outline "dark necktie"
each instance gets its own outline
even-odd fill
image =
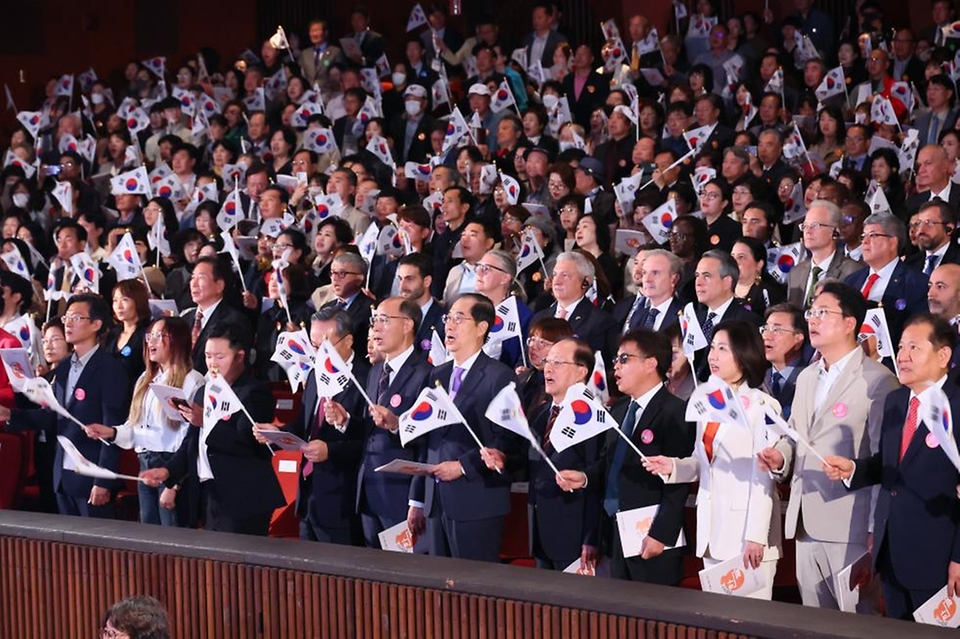
[[[197,306],[194,323],[192,328],[191,339],[192,339],[191,344],[195,346],[202,328],[203,317],[203,313],[201,309]]]
[[[659,309],[651,307],[644,318],[643,324],[643,328],[652,330],[654,328],[657,316],[659,315]]]
[[[384,405],[384,400],[389,386],[390,378],[390,374],[393,372],[388,363],[385,362],[378,381],[377,400],[377,405],[382,406]]]
[[[774,371],[772,375],[771,391],[774,398],[779,401],[782,390],[782,385],[783,377],[780,372]]]
[[[550,415],[545,427],[542,442],[542,446],[545,450],[550,442],[549,437],[556,420],[561,410],[559,405],[554,404],[551,409]]]
[[[608,471],[606,489],[604,499],[604,508],[609,516],[613,517],[620,508],[619,495],[619,478],[628,446],[624,440],[618,436],[612,460]],[[625,416],[624,420],[620,427],[623,432],[627,437],[631,437],[636,423],[636,417],[640,407],[636,402],[632,401]]]
[[[714,326],[714,320],[718,315],[714,312],[708,312],[706,319],[702,327],[703,332],[706,340],[708,344],[711,342],[713,334]]]
[[[809,287],[805,296],[804,303],[804,309],[809,308],[811,302],[814,295],[821,276],[823,274],[823,270],[821,267],[814,265],[811,270],[811,277]]]
[[[637,294],[636,298],[629,312],[624,325],[624,332],[635,329],[636,327],[634,320],[638,318],[639,311],[644,308],[647,302],[646,298],[639,294]]]
[[[936,268],[939,260],[937,255],[933,254],[926,257],[926,265],[923,273],[929,277]]]

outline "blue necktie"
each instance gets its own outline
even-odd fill
[[[612,461],[608,471],[606,489],[603,506],[609,516],[614,516],[619,509],[619,478],[628,446],[624,440],[618,436]],[[620,427],[622,431],[627,437],[631,437],[634,429],[639,406],[636,402],[632,401],[625,416],[624,420]]]

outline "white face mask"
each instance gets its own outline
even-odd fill
[[[559,97],[555,95],[551,94],[543,95],[542,101],[543,105],[546,109],[551,110],[556,107],[559,101]]]
[[[391,77],[394,86],[400,86],[404,85],[406,81],[406,77],[405,73],[394,72]]]
[[[559,148],[561,152],[574,148],[576,148],[575,142],[559,141]]]
[[[17,193],[12,195],[12,201],[14,205],[19,208],[24,208],[28,205],[29,199],[29,195],[22,193]]]
[[[104,98],[103,94],[99,93],[95,93],[90,95],[90,101],[95,105],[99,105],[104,102]]]
[[[410,116],[415,116],[419,114],[421,110],[421,106],[419,101],[413,100],[407,100],[404,104],[406,113]]]

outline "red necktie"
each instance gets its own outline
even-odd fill
[[[910,401],[906,421],[903,428],[901,445],[900,448],[899,461],[902,461],[909,446],[918,428],[919,398],[913,397]]]
[[[549,439],[551,431],[560,412],[561,408],[558,404],[551,407],[551,412],[545,427],[542,442],[542,446],[545,450],[551,441]]]
[[[195,346],[202,328],[203,312],[198,306],[196,311],[195,316],[194,324],[192,328],[191,339],[192,339],[191,344]]]
[[[872,273],[868,277],[862,290],[862,295],[865,300],[869,300],[869,295],[874,285],[880,277],[877,273]]]
[[[708,422],[706,425],[703,436],[703,444],[708,460],[712,462],[713,458],[713,445],[714,439],[719,429],[720,423],[718,422]]]

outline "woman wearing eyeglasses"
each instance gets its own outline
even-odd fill
[[[155,320],[146,332],[143,353],[147,368],[137,381],[128,419],[124,424],[115,427],[92,423],[84,429],[90,438],[102,438],[126,449],[134,448],[138,455],[141,471],[161,467],[173,456],[188,433],[189,426],[180,419],[175,420],[168,418],[151,386],[155,384],[182,389],[184,399],[192,400],[197,389],[203,386],[205,377],[193,369],[191,357],[191,330],[186,321],[175,316]],[[177,492],[184,486],[175,488],[152,488],[139,481],[140,522],[171,526],[188,526],[192,519],[188,511],[189,499]]]
[[[642,463],[649,472],[663,476],[666,483],[689,483],[699,481],[697,504],[697,555],[702,557],[706,568],[740,556],[744,567],[751,567],[762,571],[765,587],[749,596],[758,599],[771,599],[777,560],[781,552],[780,505],[772,476],[760,469],[755,457],[761,450],[772,445],[779,437],[765,426],[764,411],[781,412],[777,401],[760,390],[767,365],[760,335],[754,326],[738,321],[726,321],[716,326],[708,357],[711,374],[724,381],[737,395],[745,413],[744,424],[699,420],[693,456],[681,459],[662,456],[650,457]]]

